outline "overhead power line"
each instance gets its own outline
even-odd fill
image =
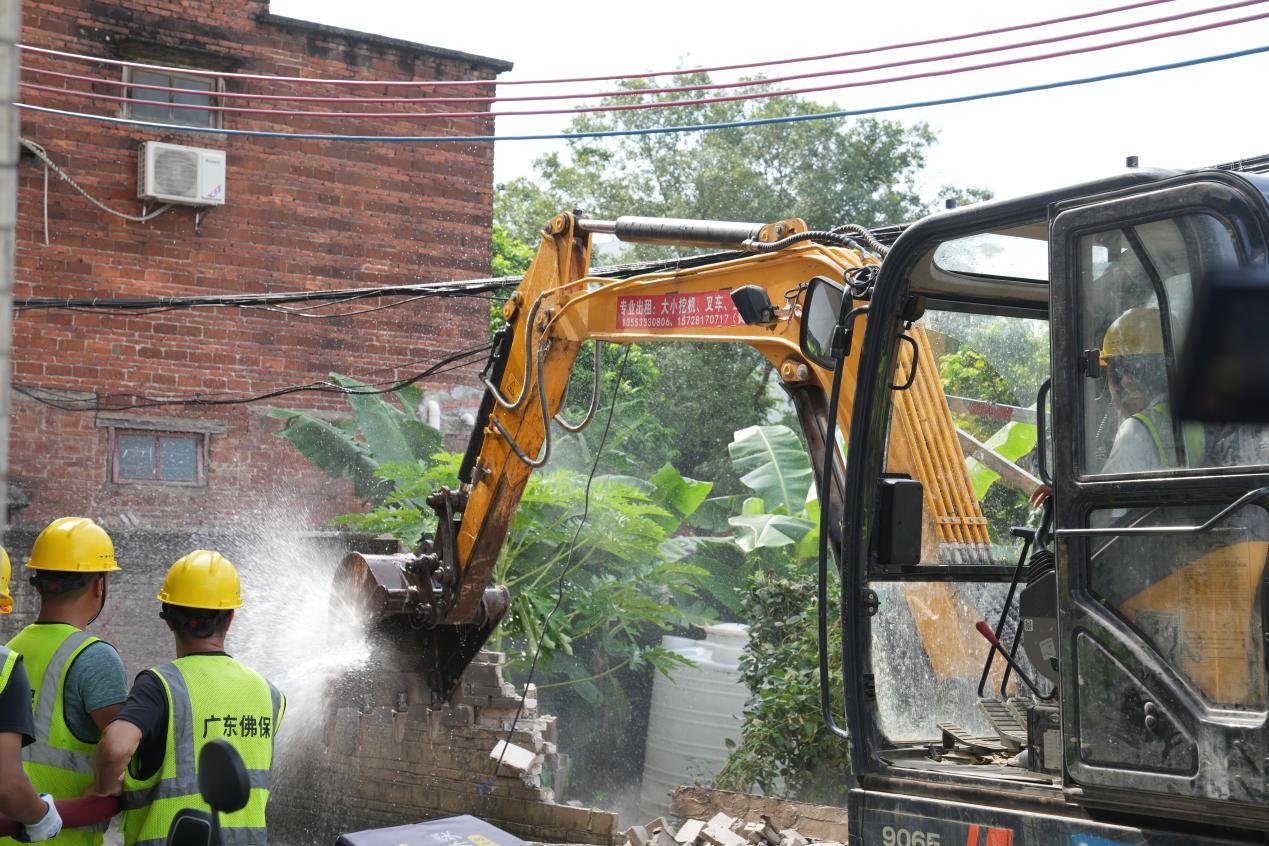
[[[15,383],[12,389],[35,401],[62,411],[79,412],[119,411],[175,406],[222,406],[248,404],[299,393],[311,392],[346,395],[377,395],[390,393],[431,377],[472,365],[470,359],[488,352],[491,346],[486,345],[460,351],[446,356],[430,367],[407,378],[376,383],[361,389],[345,387],[329,380],[321,380],[251,395],[220,393],[197,393],[154,397],[134,394],[91,393],[88,397],[81,392]]]
[[[701,124],[576,132],[499,135],[394,135],[319,133],[212,128],[163,123],[64,110],[24,103],[12,104],[17,108],[31,112],[119,125],[143,127],[165,131],[228,136],[355,142],[420,143],[457,143],[562,140],[640,136],[753,127],[845,118],[962,103],[1090,84],[1197,66],[1260,54],[1269,51],[1269,46],[1258,46],[1241,50],[1092,76],[892,105],[809,114]],[[491,117],[491,113],[476,113],[482,117]],[[690,103],[697,105],[707,101],[697,100]]]
[[[881,78],[713,97],[558,108],[496,111],[323,111],[226,106],[188,103],[166,103],[166,107],[213,113],[242,113],[260,116],[317,118],[396,120],[414,120],[543,116],[654,110],[772,99],[963,74],[969,72],[1012,66],[1108,50],[1248,23],[1269,18],[1269,11],[1258,14],[1109,42],[950,68],[936,69]],[[151,102],[128,97],[28,83],[21,83],[24,88],[74,97],[128,103]],[[1267,0],[1241,0],[1237,5],[1260,4]]]
[[[574,93],[511,96],[351,97],[216,91],[205,94],[208,105],[192,103],[166,103],[167,107],[224,112],[286,116],[327,117],[370,117],[382,114],[389,117],[464,116],[453,112],[335,112],[271,109],[209,105],[212,100],[223,102],[232,100],[385,105],[532,102],[658,95],[750,88],[800,80],[869,72],[1009,51],[1151,26],[1265,3],[1268,0],[1239,0],[1222,5],[1092,29],[1024,41],[848,68],[840,68],[728,82]],[[191,95],[188,88],[103,78],[23,65],[20,71],[30,74],[132,91],[139,90]],[[108,94],[97,90],[83,91],[22,81],[21,88],[115,102],[151,104],[154,100]]]
[[[462,87],[498,85],[543,85],[642,79],[688,73],[709,73],[834,59],[953,42],[1093,18],[1162,4],[1174,0],[1143,0],[1138,2],[1092,11],[966,33],[825,54],[686,69],[593,76],[519,80],[359,80],[301,77],[184,68],[105,58],[29,45],[18,45],[23,51],[75,61],[182,74],[248,80],[353,87],[377,86],[400,87]]]
[[[103,297],[36,297],[14,298],[14,310],[59,309],[69,308],[132,311],[204,307],[264,307],[298,303],[332,302],[337,304],[377,297],[464,297],[493,292],[519,283],[521,276],[509,276],[438,283],[426,283],[279,293],[151,297],[147,298]]]

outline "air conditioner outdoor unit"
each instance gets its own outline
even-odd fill
[[[138,198],[166,203],[200,206],[224,205],[225,201],[225,172],[226,156],[224,151],[191,147],[157,142],[143,142],[140,147],[138,162]]]

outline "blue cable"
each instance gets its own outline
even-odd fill
[[[885,106],[811,114],[706,124],[617,130],[514,135],[436,136],[359,135],[223,129],[168,124],[62,110],[22,103],[13,103],[17,108],[40,113],[177,132],[203,133],[212,135],[364,142],[461,143],[515,141],[570,140],[719,130],[852,117],[982,100],[1094,83],[1189,67],[1269,52],[1269,45],[1221,54],[1081,78],[967,95]]]

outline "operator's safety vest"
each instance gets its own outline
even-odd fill
[[[226,655],[192,655],[152,669],[165,690],[168,706],[168,722],[163,761],[158,771],[146,780],[136,778],[131,765],[125,775],[123,790],[123,829],[126,846],[163,846],[174,817],[182,809],[210,810],[201,797],[198,784],[198,756],[204,744],[219,738],[229,742],[241,756],[250,779],[251,789],[248,804],[238,812],[221,815],[221,841],[224,846],[263,846],[267,843],[266,816],[275,734],[286,705],[282,694],[262,676]]]
[[[1174,448],[1174,431],[1172,425],[1172,418],[1167,402],[1161,402],[1133,415],[1133,419],[1137,420],[1145,426],[1153,442],[1161,467],[1179,467],[1178,457]],[[1205,432],[1202,424],[1184,423],[1182,429],[1185,451],[1185,466],[1194,467],[1203,466],[1205,462],[1206,442]]]
[[[75,658],[98,639],[69,624],[34,624],[26,627],[9,641],[8,647],[22,655],[33,691],[33,707],[36,742],[23,749],[23,767],[37,792],[48,793],[58,800],[79,798],[93,782],[93,756],[97,744],[84,742],[75,736],[65,720],[63,692],[67,674]],[[60,846],[101,846],[107,824],[103,823],[91,828],[66,829],[57,837],[46,842]]]

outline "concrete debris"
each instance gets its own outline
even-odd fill
[[[533,751],[517,745],[508,743],[504,740],[499,740],[490,753],[490,758],[496,761],[502,760],[500,769],[504,768],[518,774],[527,774],[541,763],[541,758]],[[647,846],[644,842],[636,846]]]
[[[676,832],[662,817],[642,825],[633,826],[625,832],[624,846],[843,846],[836,841],[809,839],[793,828],[779,828],[765,812],[756,821],[733,817],[724,812],[718,812],[708,820],[687,818]]]
[[[687,819],[679,829],[676,841],[683,846],[693,846],[698,840],[705,827],[705,822],[697,819]]]
[[[649,834],[647,826],[636,825],[631,827],[626,831],[625,835],[628,846],[649,846]]]

